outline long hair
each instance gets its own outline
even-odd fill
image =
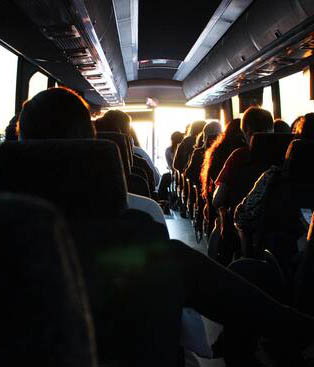
[[[296,129],[296,134],[302,139],[309,139],[313,140],[314,138],[314,113],[309,113],[300,119]]]
[[[200,178],[202,186],[202,194],[203,198],[207,198],[208,189],[211,189],[210,185],[210,181],[209,172],[212,166],[215,153],[219,151],[224,154],[227,159],[231,152],[233,144],[230,144],[232,139],[233,139],[237,136],[242,134],[240,128],[240,119],[233,119],[227,126],[225,131],[220,134],[206,151],[204,157],[201,172]]]

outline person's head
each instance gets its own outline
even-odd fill
[[[303,116],[298,116],[293,122],[291,126],[291,132],[292,134],[296,134],[297,132],[298,125],[299,123],[303,118]]]
[[[66,88],[53,88],[40,92],[31,99],[24,103],[19,118],[19,126],[18,130],[20,139],[68,139],[93,138],[95,134],[90,116],[89,107],[86,101],[76,93]]]
[[[204,126],[203,131],[203,140],[206,147],[208,142],[210,140],[212,140],[218,136],[221,132],[221,124],[215,121],[208,123]]]
[[[113,130],[111,131],[114,131],[126,134],[126,135],[130,136],[130,129],[131,117],[126,113],[122,111],[118,110],[109,110],[109,111],[105,113],[105,115],[101,118],[103,126],[110,126]]]
[[[290,133],[291,130],[290,129],[289,125],[287,123],[280,119],[276,119],[274,122],[274,133]]]
[[[5,140],[8,141],[14,141],[18,140],[17,131],[17,129],[18,115],[15,115],[10,121],[8,126],[6,127],[5,132]]]
[[[309,139],[314,140],[314,113],[308,113],[310,114],[306,114],[305,116],[301,118],[298,124],[296,132],[298,136],[302,139]]]
[[[224,133],[224,134],[226,137],[240,134],[243,134],[240,127],[241,125],[241,119],[237,118],[232,120],[226,125],[226,127]]]
[[[272,116],[270,112],[259,107],[252,106],[245,111],[241,121],[241,129],[243,132],[248,143],[249,143],[251,138],[253,134],[259,132],[270,133],[274,131],[274,125]]]
[[[198,121],[193,122],[190,129],[189,136],[194,137],[196,138],[198,134],[202,132],[203,129],[206,124],[206,122],[202,120],[198,120]]]
[[[184,133],[178,132],[180,131],[175,131],[171,136],[171,144],[172,150],[174,153],[177,147],[182,141],[184,137]]]
[[[106,116],[109,112],[108,111],[105,115],[99,118],[95,121],[95,127],[97,132],[116,132],[121,133],[119,124],[116,123],[115,120],[110,118],[110,115],[106,117]]]

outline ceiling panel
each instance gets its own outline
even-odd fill
[[[199,0],[195,1],[169,0],[148,1],[140,0],[139,3],[139,60],[152,59],[158,59],[162,58],[167,59],[184,60],[186,56],[200,35],[222,0]]]

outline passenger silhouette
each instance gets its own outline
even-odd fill
[[[165,156],[167,164],[167,167],[169,171],[162,176],[158,189],[158,198],[161,200],[167,200],[169,199],[168,195],[168,191],[170,187],[172,180],[173,168],[173,164],[174,156],[176,152],[178,145],[182,142],[184,135],[184,134],[178,131],[175,131],[171,136],[171,146],[167,147],[165,152]]]
[[[193,152],[194,147],[198,134],[201,133],[207,122],[201,120],[200,121],[196,121],[191,124],[188,134],[181,143],[178,147],[174,158],[173,167],[181,173],[182,173],[186,167]]]
[[[216,122],[210,122],[205,125],[202,132],[202,145],[199,147],[195,147],[187,166],[184,172],[185,177],[190,179],[193,184],[200,186],[200,177],[201,169],[204,158],[205,151],[209,148],[214,141],[221,132],[221,127],[220,123]]]
[[[118,110],[111,110],[107,112],[103,117],[97,120],[96,125],[96,129],[104,129],[107,125],[107,131],[109,131],[108,129],[114,129],[111,131],[116,131],[128,135],[133,143],[133,153],[145,159],[154,174],[154,188],[158,185],[160,179],[160,175],[157,169],[154,165],[151,158],[145,151],[145,150],[138,146],[134,145],[134,142],[132,138],[131,129],[131,117],[126,113],[122,111]]]
[[[173,162],[176,151],[178,146],[182,141],[184,137],[184,134],[178,131],[175,131],[171,136],[171,145],[168,147],[167,148],[165,152],[165,156],[167,164],[168,170],[171,171],[173,170]]]
[[[206,150],[202,166],[201,172],[202,196],[206,203],[204,210],[204,214],[207,224],[207,233],[209,234],[213,227],[215,218],[217,217],[216,211],[212,204],[212,200],[215,189],[215,181],[225,162],[233,151],[241,147],[245,146],[245,141],[244,136],[240,128],[240,119],[235,119],[226,125],[226,130],[219,135],[210,147]]]
[[[298,124],[302,118],[304,116],[298,116],[293,122],[291,126],[291,132],[292,134],[296,134],[297,129],[298,125]]]
[[[273,133],[274,126],[272,117],[269,111],[256,107],[250,107],[244,114],[241,121],[241,129],[247,141],[247,145],[234,151],[229,157],[225,163],[215,182],[216,188],[213,199],[213,204],[216,208],[225,207],[233,207],[239,203],[252,187],[255,181],[252,177],[246,175],[246,167],[250,160],[249,144],[254,133],[260,132]]]
[[[8,126],[6,127],[5,132],[5,141],[13,141],[18,140],[17,127],[18,115],[15,115],[10,121]]]
[[[299,138],[304,139],[314,140],[314,113],[309,113],[300,118],[298,124],[296,128],[296,134]]]
[[[83,98],[71,90],[64,88],[51,88],[36,95],[31,99],[25,102],[21,111],[19,118],[19,137],[21,140],[28,139],[64,139],[68,138],[75,139],[84,138],[95,138],[95,132],[91,120],[88,103]]]
[[[288,124],[284,121],[280,119],[276,119],[274,122],[274,133],[290,133],[291,131],[291,129]]]

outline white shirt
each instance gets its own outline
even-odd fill
[[[162,210],[156,201],[153,200],[149,198],[134,194],[128,193],[127,194],[127,200],[128,208],[131,209],[136,209],[147,213],[151,215],[154,220],[155,221],[159,223],[163,224],[167,227],[165,218]]]
[[[158,170],[154,165],[150,157],[146,152],[145,150],[139,147],[135,146],[133,146],[133,151],[135,154],[140,156],[146,160],[152,170],[153,170],[155,182],[155,186],[158,186],[160,179],[160,174]]]

